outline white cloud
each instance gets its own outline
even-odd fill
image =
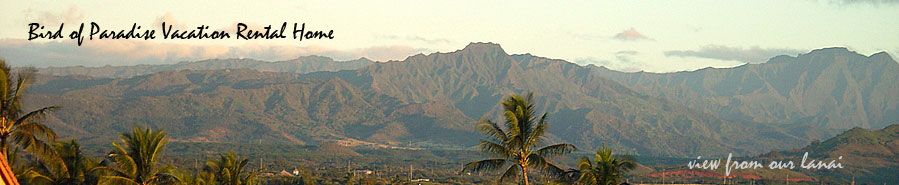
[[[868,4],[873,5],[899,5],[899,0],[832,0],[829,2],[837,3],[843,5]]]
[[[187,29],[188,27],[186,24],[179,20],[175,18],[173,14],[170,12],[166,12],[165,14],[159,17],[154,21],[154,25],[161,26],[163,22],[166,23],[166,26],[171,25],[173,29]]]
[[[594,57],[583,58],[575,60],[575,63],[581,65],[587,65],[591,64],[599,66],[603,66],[610,69],[620,71],[629,72],[633,72],[644,71],[648,66],[647,64],[639,61],[635,58],[641,53],[631,50],[624,50],[620,51],[614,52],[614,59],[602,59]]]
[[[450,40],[441,38],[428,38],[420,36],[414,35],[398,36],[400,35],[376,35],[375,37],[377,38],[393,40],[403,40],[410,41],[421,42],[429,44],[442,44],[453,43]]]
[[[84,19],[85,15],[84,12],[77,6],[73,5],[61,11],[42,11],[38,12],[30,9],[25,11],[26,21],[29,23],[38,23],[42,25],[53,25],[57,26],[61,23],[72,24],[79,24]]]
[[[615,35],[613,38],[619,40],[626,41],[647,40],[652,40],[636,30],[635,28],[632,28],[625,30]]]
[[[731,47],[719,45],[708,45],[696,50],[676,50],[664,52],[665,56],[686,57],[693,57],[743,62],[748,63],[762,63],[773,57],[780,55],[796,55],[804,51],[800,50],[783,48],[761,48],[757,46],[745,49],[741,47]]]

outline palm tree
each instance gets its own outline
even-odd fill
[[[14,75],[10,67],[4,60],[0,60],[0,153],[8,157],[10,161],[14,161],[15,155],[7,155],[10,151],[16,148],[10,147],[10,143],[18,146],[41,159],[54,163],[58,166],[62,166],[60,161],[54,157],[54,152],[52,148],[48,143],[53,143],[57,136],[55,132],[40,121],[45,114],[59,107],[51,106],[39,108],[26,113],[22,109],[21,101],[27,88],[30,84],[34,77],[35,69],[31,68],[22,69]]]
[[[101,176],[109,169],[99,163],[99,161],[84,155],[80,149],[80,145],[74,140],[67,142],[62,142],[54,144],[54,149],[63,162],[66,168],[59,170],[55,170],[44,163],[39,163],[22,173],[26,180],[30,184],[66,185],[80,185],[97,184]]]
[[[178,177],[179,178],[182,185],[216,185],[215,176],[215,175],[209,172],[201,171],[193,175],[186,173],[177,173]]]
[[[215,175],[218,179],[219,184],[226,185],[238,185],[255,184],[255,179],[259,171],[260,170],[253,170],[248,174],[244,174],[244,170],[249,160],[245,158],[237,157],[233,151],[232,151],[225,155],[220,155],[220,159],[207,162],[204,171],[210,172]]]
[[[112,162],[117,165],[118,169],[114,169],[114,175],[103,176],[101,179],[101,184],[118,184],[141,185],[146,185],[167,184],[178,180],[175,176],[171,175],[173,169],[170,167],[158,168],[156,164],[167,142],[167,136],[162,130],[153,131],[150,129],[142,129],[136,126],[131,133],[125,133],[120,136],[121,145],[117,142],[113,142],[114,149],[107,157]]]
[[[614,157],[611,149],[606,148],[604,143],[601,148],[596,151],[594,158],[597,162],[595,164],[591,162],[589,158],[585,157],[580,159],[578,163],[578,170],[580,173],[579,183],[587,185],[617,185],[621,183],[621,180],[626,172],[634,168],[635,164],[632,159],[626,158],[618,158]]]
[[[580,171],[577,170],[579,169],[569,169],[564,171],[559,175],[557,175],[555,179],[548,179],[549,182],[546,184],[555,185],[577,184],[579,179],[581,175]]]
[[[549,162],[545,158],[566,154],[577,149],[573,144],[557,144],[535,149],[542,142],[544,133],[548,126],[545,113],[538,118],[535,114],[535,108],[533,104],[533,93],[529,93],[525,98],[519,95],[513,95],[505,99],[501,103],[504,109],[503,115],[505,119],[505,129],[489,120],[478,123],[478,129],[490,138],[486,140],[482,139],[478,147],[481,152],[493,158],[469,163],[465,165],[463,170],[469,170],[473,172],[498,170],[511,163],[500,178],[501,182],[521,176],[521,182],[525,185],[529,184],[528,175],[529,170],[535,169],[553,175],[561,174],[562,170]]]

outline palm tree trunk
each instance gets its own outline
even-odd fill
[[[8,155],[7,141],[7,137],[5,136],[1,137],[0,138],[0,154],[1,152],[4,156]]]
[[[523,184],[526,185],[530,184],[529,183],[528,181],[528,177],[527,166],[526,165],[522,165]]]

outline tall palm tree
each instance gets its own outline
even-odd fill
[[[473,172],[498,170],[509,164],[499,181],[503,181],[513,179],[520,175],[522,184],[528,185],[528,171],[537,170],[554,175],[560,174],[562,170],[549,162],[546,158],[566,154],[577,149],[573,144],[556,144],[537,149],[537,145],[542,144],[543,136],[548,126],[546,113],[539,117],[535,116],[535,107],[533,103],[533,93],[529,93],[525,98],[519,95],[513,95],[505,99],[501,103],[504,109],[503,115],[505,119],[505,129],[489,120],[478,123],[478,129],[489,138],[485,140],[482,139],[478,147],[481,152],[493,158],[469,163],[465,165],[463,170],[469,170]]]
[[[579,183],[587,185],[616,185],[620,184],[622,179],[627,171],[629,171],[635,167],[635,164],[632,159],[626,158],[616,158],[613,154],[611,149],[606,148],[604,143],[601,148],[596,151],[594,158],[597,163],[592,163],[589,158],[585,157],[580,159],[578,163],[578,170],[580,173]]]
[[[260,170],[254,170],[249,173],[244,173],[244,170],[249,160],[235,155],[236,154],[232,151],[226,155],[222,154],[218,160],[212,160],[207,162],[204,171],[210,172],[216,176],[219,184],[226,185],[240,185],[255,184],[255,179]]]
[[[109,160],[115,164],[118,168],[113,170],[113,175],[109,175],[101,177],[101,184],[116,184],[145,185],[168,184],[177,181],[177,178],[170,173],[174,170],[170,167],[165,167],[161,168],[157,167],[158,160],[167,142],[167,135],[161,130],[154,131],[150,129],[142,129],[136,126],[131,133],[125,133],[120,136],[121,145],[117,142],[113,142],[114,150],[107,156]]]
[[[84,155],[80,149],[80,145],[74,140],[67,142],[62,142],[54,144],[54,149],[63,162],[66,167],[62,170],[55,170],[44,163],[40,163],[34,166],[22,174],[26,177],[26,181],[30,184],[65,185],[84,185],[97,184],[101,176],[109,169],[99,163],[99,161]]]
[[[0,153],[7,156],[12,162],[16,156],[7,154],[16,148],[9,145],[14,144],[39,158],[48,162],[53,162],[58,166],[62,166],[60,161],[55,157],[53,149],[48,143],[53,143],[57,136],[55,132],[40,121],[45,114],[59,107],[51,106],[39,108],[26,113],[23,110],[21,103],[24,93],[34,78],[35,69],[31,68],[20,69],[15,75],[11,68],[4,60],[0,60]]]

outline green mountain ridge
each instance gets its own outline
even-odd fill
[[[899,124],[893,124],[879,130],[870,130],[858,127],[846,131],[836,136],[821,142],[816,141],[805,147],[789,151],[767,153],[761,157],[776,159],[787,157],[798,161],[805,152],[809,152],[809,159],[813,159],[827,161],[836,160],[845,168],[808,171],[809,173],[847,183],[855,179],[857,184],[868,183],[895,182],[899,180],[895,173],[899,168]]]
[[[112,138],[96,131],[122,131],[137,125],[147,125],[168,130],[173,139],[180,142],[261,142],[301,144],[322,143],[338,140],[376,143],[397,146],[467,148],[473,146],[480,137],[474,130],[475,123],[481,119],[500,119],[498,101],[507,94],[531,91],[538,97],[537,108],[550,114],[549,142],[563,141],[575,144],[585,150],[590,150],[604,142],[626,153],[665,156],[690,156],[728,153],[751,154],[755,152],[796,148],[811,141],[818,132],[802,128],[810,123],[779,124],[761,123],[744,119],[722,119],[719,112],[689,104],[682,105],[677,96],[654,96],[605,77],[605,72],[560,60],[528,55],[509,55],[496,43],[472,43],[463,49],[452,52],[413,55],[404,60],[370,64],[357,70],[327,71],[312,71],[305,74],[291,72],[263,72],[258,70],[230,68],[218,70],[171,70],[131,77],[103,78],[88,76],[40,76],[28,99],[34,105],[60,105],[65,107],[48,118],[53,128],[67,136],[90,142],[108,142]]]
[[[883,51],[867,57],[844,48],[824,48],[794,57],[785,55],[774,57],[765,63],[744,65],[732,68],[707,68],[694,71],[669,73],[648,73],[644,72],[628,73],[609,70],[603,67],[591,66],[602,76],[621,83],[634,90],[651,96],[662,97],[701,111],[714,114],[726,120],[745,122],[753,122],[781,127],[794,135],[818,139],[827,138],[852,127],[881,128],[887,125],[899,122],[899,81],[899,64]]]

